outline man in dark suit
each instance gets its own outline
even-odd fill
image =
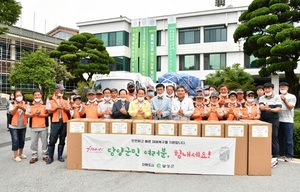
[[[128,92],[124,89],[122,89],[119,91],[119,95],[120,99],[116,102],[113,104],[112,113],[112,118],[117,119],[130,119],[131,116],[130,116],[128,112],[129,106],[130,101],[129,103],[126,99],[127,93]]]

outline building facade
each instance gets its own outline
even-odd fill
[[[231,7],[219,9],[195,12],[161,16],[155,17],[157,30],[156,65],[157,70],[156,75],[157,78],[168,72],[168,18],[172,17],[176,17],[176,73],[187,73],[204,80],[208,74],[213,73],[223,67],[231,66],[236,63],[238,63],[257,80],[268,81],[272,80],[275,85],[279,83],[279,78],[284,78],[284,74],[280,72],[278,76],[273,76],[269,78],[260,78],[258,74],[259,69],[255,65],[255,57],[243,54],[243,40],[235,43],[233,39],[233,34],[239,23],[238,19],[243,11],[247,10],[246,6],[242,7]],[[81,22],[77,23],[80,32],[89,32],[95,34],[98,38],[102,39],[110,55],[115,58],[116,63],[110,67],[111,71],[120,70],[130,71],[131,46],[131,26],[132,22],[129,18],[120,16],[119,18],[115,18],[100,20]],[[300,73],[299,66],[295,73]]]

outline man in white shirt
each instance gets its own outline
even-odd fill
[[[105,88],[103,91],[103,101],[99,103],[98,108],[98,112],[103,119],[111,119],[113,103],[114,103],[111,99],[111,90],[109,88]]]
[[[190,116],[192,115],[194,111],[194,107],[192,99],[185,97],[185,93],[186,91],[184,87],[183,86],[179,86],[176,91],[177,95],[177,98],[173,99],[172,102],[172,106],[171,111],[173,118],[173,120],[190,120]]]

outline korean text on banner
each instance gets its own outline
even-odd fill
[[[137,73],[139,72],[138,63],[138,57],[139,55],[138,50],[139,32],[139,20],[132,20],[131,31],[131,67],[130,71],[133,72]]]
[[[156,57],[157,57],[156,53],[157,35],[156,20],[154,19],[149,19],[148,22],[149,26],[148,28],[149,40],[148,44],[149,44],[149,54],[148,58],[149,62],[149,76],[155,83],[156,81],[156,66],[157,62]]]
[[[140,31],[140,73],[145,76],[148,76],[149,74],[148,56],[148,52],[149,46],[148,47],[149,42],[148,37],[149,39],[148,23],[148,19],[143,19],[141,20]]]
[[[168,18],[168,72],[176,72],[177,67],[176,64],[176,29],[176,17],[173,16]]]
[[[236,138],[205,138],[162,136],[128,135],[110,135],[109,137],[99,134],[82,134],[82,169],[89,169],[114,170],[129,170],[138,171],[159,172],[176,173],[205,174],[234,175],[235,153]]]

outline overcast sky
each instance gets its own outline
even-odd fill
[[[105,1],[103,0],[16,0],[22,4],[22,14],[19,20],[16,24],[16,26],[43,33],[49,32],[49,31],[58,26],[62,26],[71,28],[78,29],[76,22],[89,21],[110,18],[118,17],[121,15],[128,17],[130,19],[136,19],[181,13],[215,9],[220,9],[215,6],[215,0],[109,0]],[[231,4],[235,7],[242,6],[248,6],[253,0],[226,0],[226,7]]]

